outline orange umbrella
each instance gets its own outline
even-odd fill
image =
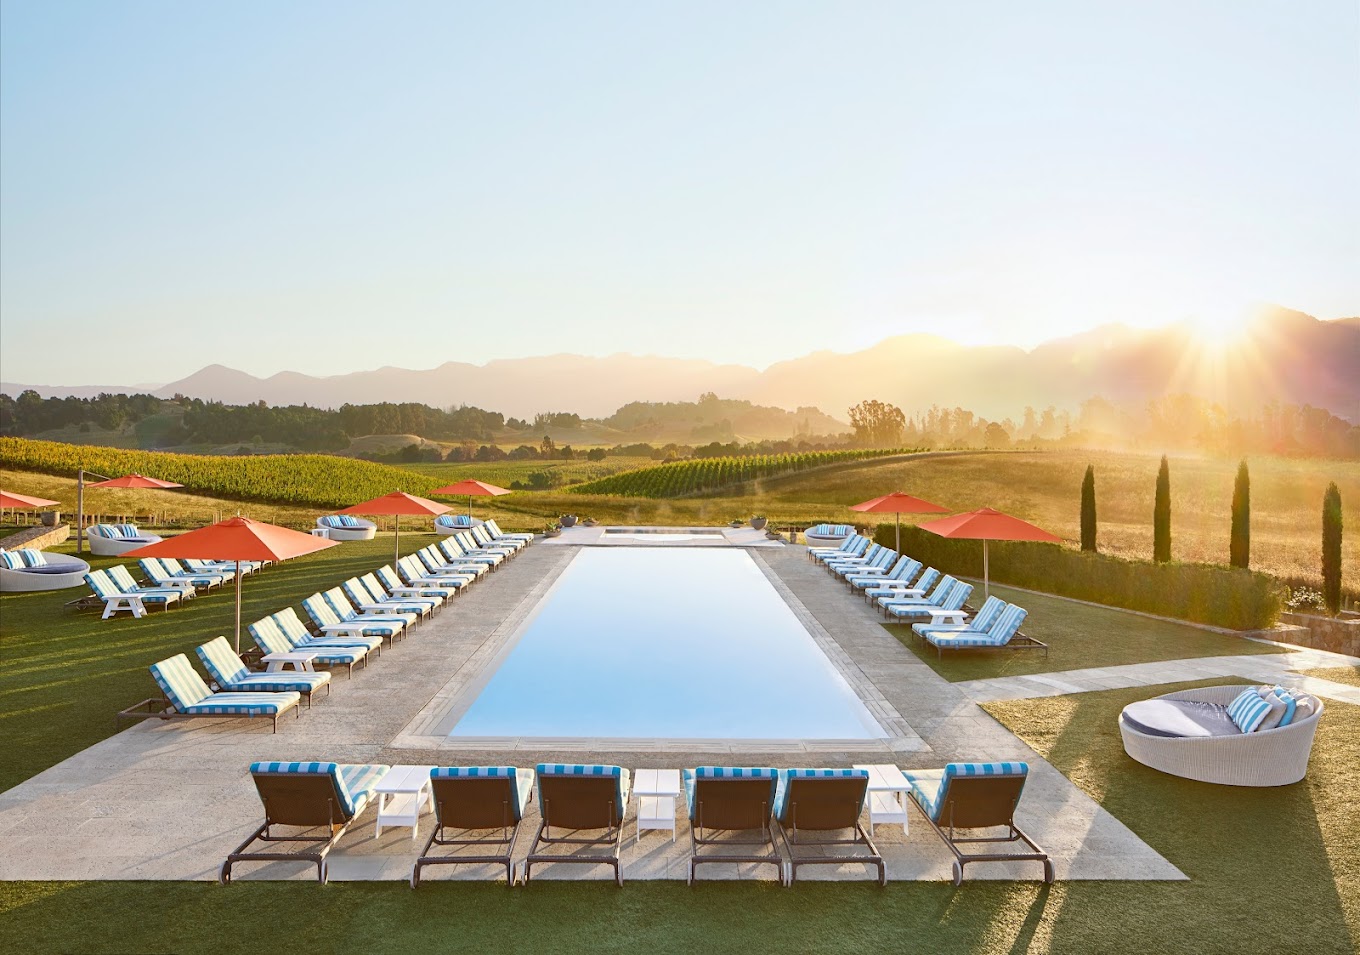
[[[86,471],[82,468],[78,473],[77,498],[78,523],[77,534],[77,553],[83,550],[83,493],[85,487],[161,489],[179,488],[185,485],[136,474],[132,474],[110,479],[102,475],[92,474],[92,476],[103,478],[100,482],[86,485],[85,481]]]
[[[35,509],[59,504],[59,502],[40,498],[32,497],[11,492],[0,490],[0,508],[23,509]]]
[[[235,644],[238,654],[240,649],[241,596],[242,582],[240,561],[283,560],[328,548],[339,543],[267,523],[241,517],[233,517],[211,525],[125,552],[127,557],[169,557],[235,561]]]
[[[984,569],[984,594],[989,596],[989,574],[987,545],[989,540],[1061,542],[1060,538],[1034,525],[990,508],[982,509],[921,524],[917,528],[948,538],[959,539],[981,539],[983,543]]]
[[[451,510],[448,506],[428,499],[400,492],[391,493],[344,509],[336,512],[342,514],[355,514],[392,515],[394,519],[394,564],[400,558],[399,549],[399,520],[401,515],[438,515]]]
[[[851,506],[851,510],[870,513],[894,513],[896,518],[896,551],[901,554],[900,529],[900,513],[948,513],[948,509],[924,500],[899,492],[893,493]]]
[[[447,486],[436,489],[430,493],[452,496],[468,495],[468,516],[471,517],[471,505],[473,496],[499,496],[512,493],[510,490],[476,480],[468,479]]]

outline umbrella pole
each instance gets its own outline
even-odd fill
[[[77,554],[83,553],[83,506],[84,472],[82,468],[78,473],[77,496],[77,531],[76,535],[77,545]]]
[[[394,567],[398,563],[400,558],[399,549],[399,527],[400,515],[394,515]]]
[[[235,564],[235,649],[238,656],[240,652],[241,608],[241,597],[242,581],[241,562],[238,558]]]
[[[900,526],[900,512],[895,512],[896,536],[896,551],[899,556],[901,555]]]
[[[470,521],[472,515],[472,496],[470,493],[468,496],[468,516]]]
[[[984,598],[989,598],[989,571],[988,548],[988,541],[984,538],[983,542],[984,554]]]

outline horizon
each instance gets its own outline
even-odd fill
[[[0,376],[9,381],[103,381],[100,349],[60,356],[49,346],[54,332],[116,342],[122,354],[156,353],[167,382],[215,362],[264,378],[283,370],[326,376],[358,370],[558,354],[652,354],[760,367],[819,350],[853,352],[899,334],[943,332],[963,344],[1032,346],[1113,322],[1146,329],[1188,320],[1212,334],[1232,335],[1248,302],[1276,301],[1323,318],[1360,312],[1360,185],[1348,162],[1360,149],[1353,88],[1360,61],[1360,10],[1338,1],[1298,9],[1265,3],[1151,4],[1130,11],[1059,2],[1044,18],[999,3],[977,10],[803,7],[773,21],[765,8],[475,10],[412,2],[390,11],[353,3],[187,9],[137,2],[110,8],[8,2],[0,12],[0,271]],[[164,348],[179,327],[211,330],[206,348]]]

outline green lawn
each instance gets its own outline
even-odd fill
[[[1349,666],[1320,668],[1298,671],[1304,675],[1351,685],[1360,686],[1360,667]]]
[[[909,624],[885,624],[885,628],[943,677],[951,682],[1210,656],[1286,652],[1277,647],[1237,637],[1214,633],[1176,622],[1155,619],[1131,613],[993,585],[990,592],[1029,610],[1022,632],[1050,645],[1047,659],[1041,651],[947,651],[941,660],[935,649],[914,638]]]
[[[183,651],[197,664],[194,648],[218,635],[231,635],[234,617],[232,587],[227,586],[199,596],[180,610],[153,611],[139,621],[125,614],[103,621],[98,611],[76,612],[63,609],[63,603],[89,592],[85,588],[0,596],[0,736],[5,742],[5,759],[0,760],[0,792],[114,733],[114,713],[138,701],[158,694],[147,667],[157,661]],[[351,542],[271,567],[245,580],[243,590],[243,647],[253,646],[244,625],[292,604],[302,615],[301,600],[318,590],[391,561],[393,544],[383,536],[369,542]],[[402,534],[403,552],[410,552],[434,540],[434,535]],[[116,558],[89,558],[93,568],[125,563],[141,578],[134,561]],[[52,549],[73,552],[73,543]]]
[[[1081,882],[969,882],[957,891],[946,883],[806,883],[785,891],[770,884],[708,883],[689,888],[679,883],[539,883],[512,891],[499,884],[432,882],[415,892],[400,883],[235,883],[0,883],[0,950],[32,952],[267,952],[293,950],[301,937],[322,951],[615,952],[749,952],[776,942],[793,952],[1069,953],[1230,952],[1240,955],[1304,951],[1318,955],[1353,952],[1360,939],[1360,805],[1349,798],[1354,767],[1360,759],[1360,708],[1331,704],[1319,733],[1309,777],[1303,784],[1278,789],[1246,790],[1180,781],[1132,763],[1123,753],[1114,721],[1125,703],[1171,686],[992,704],[989,710],[1192,878],[1189,883]]]

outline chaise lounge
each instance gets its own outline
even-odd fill
[[[788,769],[779,771],[774,814],[775,826],[790,858],[787,886],[796,880],[799,865],[861,863],[876,867],[880,886],[886,884],[886,870],[881,855],[859,822],[867,796],[869,777],[868,770],[858,768],[838,769]],[[832,834],[830,838],[806,838],[810,834]]]
[[[606,864],[612,867],[618,886],[623,884],[620,857],[623,823],[630,792],[630,772],[618,766],[604,765],[539,764],[536,768],[537,791],[542,820],[525,861],[524,880],[528,884],[534,863]],[[554,846],[598,847],[606,850],[606,854],[574,852],[568,855],[539,851]],[[594,836],[552,835],[553,827],[575,833],[590,831],[600,833]]]
[[[769,864],[775,866],[783,883],[783,861],[779,855],[773,833],[773,815],[778,777],[777,770],[767,767],[726,767],[703,766],[683,771],[682,776],[690,824],[691,852],[687,881],[693,885],[698,865],[710,863],[740,863]],[[721,851],[720,847],[759,847],[769,851],[729,853]],[[754,833],[754,835],[730,835],[720,838],[712,833]]]
[[[495,864],[505,866],[508,885],[515,882],[512,855],[515,839],[532,791],[535,775],[533,771],[509,766],[489,767],[436,767],[430,772],[436,827],[414,865],[411,877],[411,888],[418,887],[422,867],[434,865]],[[500,829],[500,838],[473,838],[468,833]],[[463,855],[457,854],[459,848],[500,849],[493,854],[478,852]],[[454,854],[431,854],[435,846],[454,847]],[[445,829],[464,832],[460,837],[447,837]]]
[[[262,716],[271,718],[276,733],[278,717],[292,708],[299,715],[300,693],[294,692],[213,692],[193,668],[186,655],[182,653],[152,665],[150,671],[164,696],[163,700],[149,699],[119,712],[117,717],[129,719],[228,718]]]

